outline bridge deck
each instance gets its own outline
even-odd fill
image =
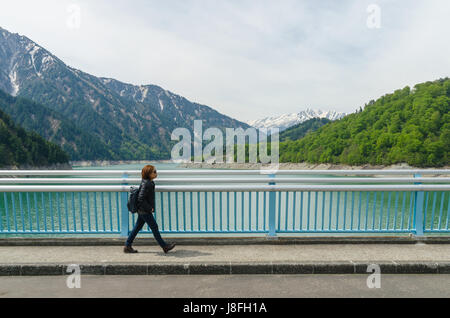
[[[258,244],[238,245],[178,245],[166,255],[156,244],[140,245],[149,241],[137,240],[134,246],[140,252],[136,254],[123,254],[121,245],[83,246],[0,246],[0,275],[68,275],[65,271],[69,264],[82,265],[81,272],[87,274],[235,274],[254,273],[265,274],[288,273],[365,273],[369,264],[380,264],[382,273],[450,273],[450,244],[430,244],[426,243],[402,244],[395,243],[389,244]]]

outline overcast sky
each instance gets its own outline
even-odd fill
[[[132,84],[155,84],[195,102],[208,105],[222,113],[243,121],[295,112],[308,108],[352,112],[372,99],[406,86],[450,75],[450,0],[325,0],[321,1],[291,0],[235,0],[175,0],[143,1],[45,0],[35,1],[13,0],[0,2],[0,26],[12,32],[27,36],[71,66],[96,76],[109,77]]]

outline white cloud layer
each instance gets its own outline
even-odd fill
[[[109,77],[135,84],[155,84],[194,101],[208,105],[227,115],[242,120],[254,119],[299,111],[308,107],[351,112],[373,99],[402,87],[450,75],[450,18],[450,0],[400,0],[396,1],[382,0],[301,1],[297,0],[202,0],[128,1],[48,0],[34,1],[16,0],[0,2],[0,26],[28,37],[46,48],[71,66],[97,76]],[[380,9],[380,28],[372,29],[367,27],[369,4],[377,4]],[[72,3],[80,8],[79,28],[68,28],[67,21],[73,17],[73,11],[66,11]]]

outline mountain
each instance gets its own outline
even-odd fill
[[[21,167],[38,166],[48,166],[58,164],[67,164],[69,159],[69,155],[56,145],[47,141],[37,134],[33,132],[28,132],[20,126],[16,125],[13,121],[7,114],[0,110],[0,167],[11,166]]]
[[[290,127],[285,130],[279,134],[279,140],[280,142],[288,140],[296,140],[304,137],[306,134],[317,130],[324,125],[332,121],[326,118],[312,118],[301,123]]]
[[[246,122],[251,126],[257,128],[265,128],[269,129],[273,127],[278,127],[280,132],[290,127],[303,122],[310,119],[315,118],[325,118],[331,120],[336,120],[342,118],[347,114],[343,113],[334,111],[328,111],[314,110],[309,108],[296,113],[285,114],[280,116],[268,117],[257,120],[251,120]]]
[[[202,120],[204,129],[209,127],[226,128],[248,128],[248,125],[222,114],[207,106],[192,102],[183,97],[155,85],[132,85],[108,78],[99,78],[69,66],[48,51],[26,37],[11,33],[0,27],[0,88],[10,94],[28,98],[56,112],[74,124],[79,129],[87,133],[108,147],[109,158],[105,158],[104,152],[98,153],[95,159],[111,159],[115,157],[123,160],[132,159],[160,159],[169,158],[171,148],[174,143],[170,137],[173,130],[178,127],[184,127],[193,130],[193,120]],[[80,152],[79,157],[85,158]]]
[[[415,85],[412,90],[408,86],[391,94],[387,94],[365,105],[364,110],[349,115],[341,119],[325,125],[301,139],[294,141],[288,141],[280,143],[280,162],[302,162],[359,165],[363,164],[384,165],[403,163],[418,167],[440,167],[450,164],[450,79],[447,78]]]

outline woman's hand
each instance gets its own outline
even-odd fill
[[[152,212],[153,214],[155,212],[153,207]]]

